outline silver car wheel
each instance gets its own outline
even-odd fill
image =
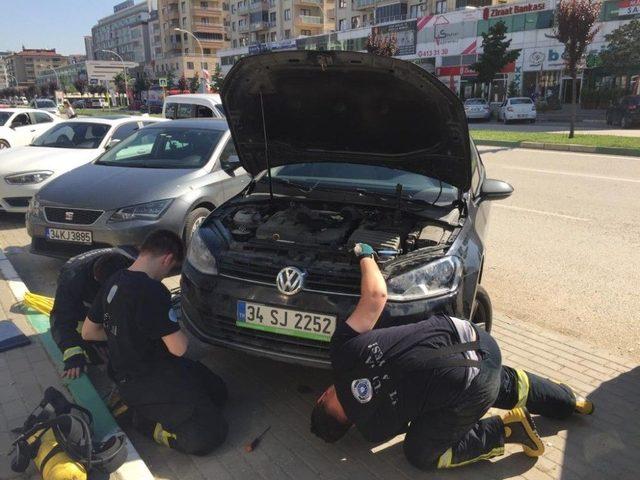
[[[194,223],[191,230],[190,235],[191,236],[195,233],[202,224],[206,218],[207,217],[204,216],[197,218]]]

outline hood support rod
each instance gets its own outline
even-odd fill
[[[260,101],[262,121],[263,131],[263,136],[265,148],[265,158],[267,170],[269,190],[270,202],[273,203],[273,191],[272,182],[271,169],[268,152],[268,146],[265,116],[263,98],[261,89],[259,93],[260,97]]]

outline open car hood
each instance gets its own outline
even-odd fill
[[[267,155],[271,167],[308,162],[341,162],[376,165],[405,170],[439,179],[464,191],[470,187],[471,169],[469,133],[462,102],[438,79],[412,63],[392,58],[354,52],[332,51],[287,51],[248,56],[238,61],[226,76],[221,94],[231,132],[243,167],[254,176],[267,168]]]

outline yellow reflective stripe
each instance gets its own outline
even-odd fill
[[[159,423],[157,423],[154,430],[153,437],[156,442],[160,444],[165,446],[170,447],[169,442],[170,437],[175,440],[177,436],[163,429],[163,426]]]
[[[472,459],[457,463],[452,463],[452,450],[451,448],[441,456],[438,462],[438,468],[454,468],[464,466],[478,461],[487,459],[502,455],[504,454],[504,447],[498,447],[493,449],[489,452],[481,455]]]
[[[78,346],[74,346],[66,349],[63,354],[63,361],[66,361],[70,358],[76,355],[85,355],[86,358],[86,354],[82,348],[82,347]]]
[[[529,379],[525,371],[520,369],[516,369],[517,379],[518,401],[516,405],[512,408],[517,408],[526,407],[526,404],[530,387]]]

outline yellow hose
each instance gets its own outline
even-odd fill
[[[46,315],[49,315],[53,307],[54,300],[53,298],[35,294],[29,292],[24,295],[24,304],[29,307],[37,311]]]

